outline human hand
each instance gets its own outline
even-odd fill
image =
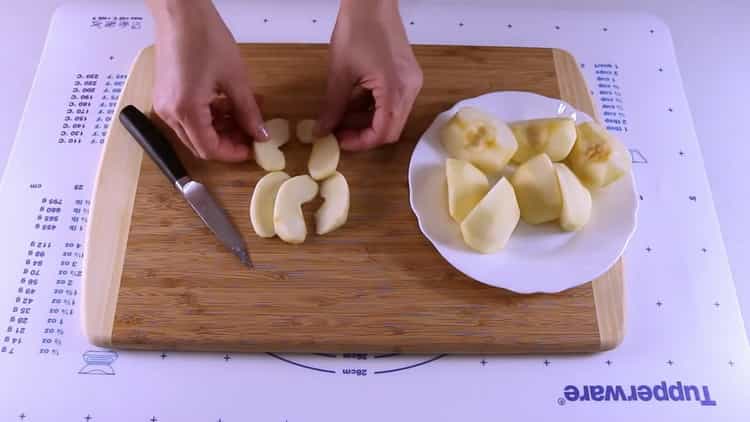
[[[397,0],[364,1],[358,0],[343,0],[331,39],[326,99],[318,123],[317,134],[322,135],[334,131],[344,150],[363,150],[398,141],[414,102],[422,86],[422,73],[409,44],[399,13]]]
[[[157,114],[195,155],[203,159],[226,161],[244,161],[250,157],[250,140],[263,141],[268,139],[262,116],[252,92],[245,64],[240,55],[234,39],[210,0],[197,0],[188,2],[167,0],[148,0],[149,5],[156,21],[156,64],[153,97],[153,106]]]

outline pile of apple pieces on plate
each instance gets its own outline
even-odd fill
[[[474,107],[461,108],[442,128],[440,135],[443,146],[451,157],[446,160],[449,214],[460,226],[463,239],[470,248],[482,253],[493,253],[505,247],[520,219],[529,224],[540,224],[558,220],[560,228],[565,231],[580,231],[590,219],[592,207],[591,190],[605,187],[629,172],[631,162],[628,152],[622,144],[597,123],[589,122],[576,126],[574,120],[569,118],[534,119],[507,124],[499,119]],[[490,186],[490,176],[497,176],[511,169],[509,162],[517,166],[509,177],[502,176],[494,186]]]
[[[299,142],[312,143],[312,149],[308,164],[309,175],[300,175],[291,177],[283,171],[286,165],[284,153],[279,149],[290,140],[289,121],[282,119],[274,119],[265,123],[271,139],[265,142],[257,142],[253,144],[256,163],[265,170],[269,172],[259,180],[254,189],[250,203],[250,217],[253,228],[258,236],[268,238],[278,235],[283,241],[290,243],[303,243],[306,237],[307,230],[301,206],[315,198],[319,192],[324,202],[315,214],[316,226],[316,233],[321,236],[342,226],[348,217],[350,195],[346,179],[337,169],[340,153],[337,139],[332,134],[317,139],[312,135],[314,120],[303,120],[298,123],[296,132]]]

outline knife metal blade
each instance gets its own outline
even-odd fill
[[[148,117],[135,107],[127,104],[120,112],[119,119],[123,125],[165,175],[177,188],[194,211],[225,247],[232,251],[246,267],[252,268],[252,262],[241,234],[232,223],[225,211],[211,195],[205,186],[196,181],[192,180],[169,143]]]
[[[187,178],[183,178],[176,182],[178,189],[182,192],[183,196],[188,203],[205,224],[221,242],[226,247],[234,253],[246,267],[252,268],[252,263],[243,239],[222,208],[210,194],[203,184]]]

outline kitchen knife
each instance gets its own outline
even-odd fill
[[[201,183],[191,179],[175,152],[167,140],[154,125],[146,115],[132,105],[127,105],[120,112],[119,119],[122,124],[167,177],[182,194],[184,198],[207,226],[221,242],[225,246],[235,254],[246,267],[252,268],[251,260],[242,237],[225,212]]]

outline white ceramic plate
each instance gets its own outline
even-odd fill
[[[592,120],[590,116],[561,101],[531,93],[510,91],[491,93],[459,102],[451,109],[439,115],[417,143],[411,158],[408,174],[411,206],[423,233],[446,260],[457,269],[469,277],[483,283],[521,293],[558,292],[587,282],[606,272],[620,257],[635,230],[638,201],[634,180],[631,174],[602,189],[592,191],[593,205],[591,221],[580,231],[572,233],[561,232],[557,222],[533,226],[521,221],[504,249],[492,254],[480,254],[468,248],[463,241],[458,224],[451,218],[447,210],[447,190],[444,164],[447,154],[439,141],[439,128],[462,106],[474,106],[492,114],[507,122],[536,118],[563,116],[574,118],[578,123]]]

